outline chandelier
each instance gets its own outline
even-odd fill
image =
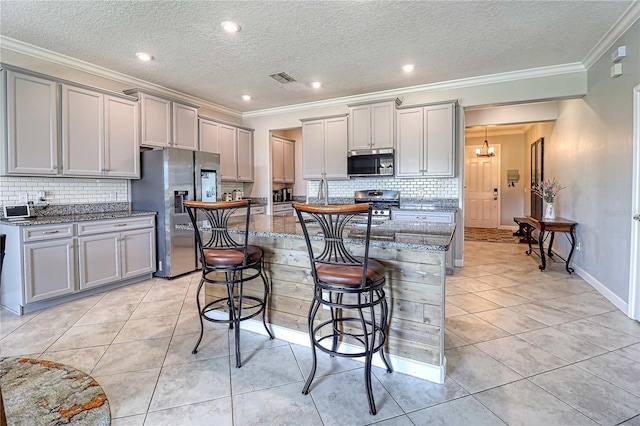
[[[489,147],[487,133],[487,126],[485,126],[485,139],[483,143],[482,148],[476,148],[475,153],[476,153],[476,157],[491,157],[495,156],[494,148],[493,147]]]

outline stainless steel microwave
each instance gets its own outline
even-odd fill
[[[356,150],[348,152],[348,175],[352,177],[379,176],[394,176],[394,150],[390,148],[388,149],[378,149]]]

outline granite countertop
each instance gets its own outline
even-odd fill
[[[449,249],[456,228],[455,224],[424,222],[417,223],[404,221],[389,220],[371,227],[371,246],[418,249],[438,251],[445,251]],[[296,216],[280,216],[258,215],[250,217],[250,235],[272,237],[304,239],[303,232]],[[358,244],[363,242],[366,230],[364,226],[353,225],[347,228],[348,236],[346,242]],[[244,225],[243,220],[231,219],[229,223],[229,229],[241,229]],[[310,234],[321,230],[317,225],[309,224],[308,227]],[[322,239],[318,236],[310,235],[311,239]]]
[[[23,220],[13,221],[2,220],[0,223],[4,225],[21,226],[30,226],[76,222],[110,219],[117,219],[142,216],[156,215],[156,212],[144,211],[136,211],[125,210],[121,211],[94,212],[90,213],[80,213],[57,215],[43,216],[38,216]]]

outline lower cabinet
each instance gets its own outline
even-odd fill
[[[125,218],[45,225],[20,226],[0,224],[0,233],[6,234],[6,256],[3,264],[0,291],[0,303],[9,310],[19,314],[42,308],[55,303],[54,299],[73,295],[89,289],[149,275],[155,271],[155,216],[137,216]]]
[[[75,267],[75,245],[74,238],[60,238],[55,240],[35,242],[25,244],[23,249],[25,278],[25,298],[27,303],[41,301],[56,297],[74,293],[76,280]]]
[[[81,290],[111,283],[155,271],[155,230],[153,226],[153,218],[145,217],[123,220],[101,221],[82,223],[78,224],[79,264],[79,286]]]
[[[416,210],[392,210],[392,214],[391,219],[396,220],[409,221],[424,222],[447,223],[455,224],[455,213],[451,212],[428,212]],[[454,241],[453,239],[445,255],[446,270],[448,274],[454,274],[454,262],[455,252]]]

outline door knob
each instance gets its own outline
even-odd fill
[[[493,192],[494,200],[497,200],[498,196],[498,188],[494,188]]]
[[[640,214],[633,216],[633,219],[639,221],[640,221]]]

